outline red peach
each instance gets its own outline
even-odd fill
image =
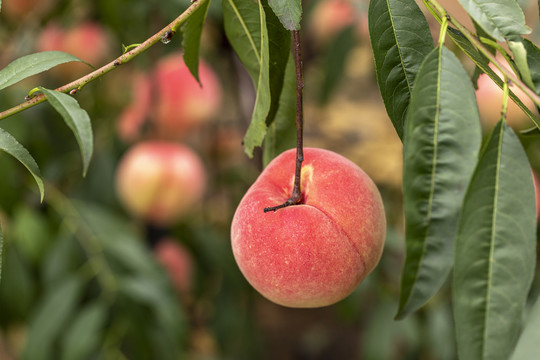
[[[200,159],[192,150],[182,144],[160,141],[145,141],[133,146],[120,161],[116,175],[116,188],[119,199],[130,213],[151,223],[159,225],[170,225],[188,212],[201,200],[204,191],[206,179],[206,174]]]
[[[292,193],[296,153],[294,149],[286,151],[271,161],[242,199],[233,218],[231,232],[232,249],[237,264],[249,283],[264,296],[275,303],[290,307],[320,307],[330,305],[348,296],[374,268],[381,257],[386,231],[386,220],[381,196],[376,186],[364,171],[347,159],[333,152],[315,148],[305,148],[301,185],[303,200],[300,204],[265,213],[262,209],[284,203]]]
[[[156,96],[156,101],[153,116],[153,124],[158,135],[167,138],[178,138],[184,135],[188,131],[201,125],[217,115],[221,102],[221,90],[218,79],[211,68],[203,62],[199,62],[199,76],[201,84],[196,81],[183,61],[181,54],[174,54],[160,60],[155,69],[154,77]]]
[[[154,251],[158,260],[167,271],[174,287],[179,293],[189,293],[192,287],[193,269],[193,261],[190,253],[185,246],[176,240],[171,238],[165,238],[158,242]]]

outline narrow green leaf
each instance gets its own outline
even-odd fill
[[[479,53],[469,41],[465,38],[461,32],[452,28],[448,28],[448,33],[457,46],[468,55],[478,68],[479,68],[485,73],[502,89],[503,87],[503,80],[493,71],[489,65],[489,61],[483,54]],[[514,93],[510,89],[509,94],[510,98],[516,103],[536,126],[540,128],[540,122],[536,116],[532,113]]]
[[[100,338],[105,324],[108,308],[107,303],[96,301],[81,309],[71,324],[67,327],[66,334],[62,339],[61,346],[62,346],[61,359],[88,359],[99,353]]]
[[[182,46],[184,50],[183,58],[186,65],[194,77],[200,82],[198,69],[199,65],[199,52],[202,32],[209,6],[210,1],[206,1],[203,5],[196,9],[195,11],[188,19],[181,29],[183,37],[182,40]]]
[[[515,0],[459,0],[460,3],[471,17],[490,35],[497,40],[502,42],[512,35],[518,35],[531,33],[531,29],[526,26],[523,11]]]
[[[69,318],[74,313],[77,303],[82,295],[83,285],[83,281],[76,276],[70,276],[55,286],[49,289],[38,306],[30,322],[29,331],[26,345],[23,353],[22,360],[33,360],[48,359],[52,358],[51,354],[55,340],[62,330]]]
[[[24,56],[13,61],[0,71],[0,90],[16,83],[26,78],[40,73],[60,64],[76,61],[85,62],[72,55],[58,51],[45,51]]]
[[[527,319],[525,327],[521,334],[511,359],[512,360],[533,359],[538,356],[538,348],[540,341],[540,297],[538,297]]]
[[[271,98],[269,80],[269,41],[265,13],[261,3],[248,0],[223,0],[224,24],[227,37],[233,48],[251,76],[255,86],[256,96],[252,118],[244,140],[245,152],[252,158],[254,148],[261,145],[266,134],[266,118],[270,108]]]
[[[535,234],[536,220],[533,180],[527,157],[516,134],[501,120],[492,132],[483,150],[464,200],[455,252],[453,279],[453,307],[459,359],[508,359],[516,342],[521,325],[522,315],[528,292],[534,275],[536,238]]]
[[[403,139],[404,122],[417,71],[423,60],[433,48],[433,40],[426,19],[414,0],[371,0],[369,6],[369,30],[374,57],[378,85],[389,117],[393,124],[399,137]]]
[[[294,61],[291,55],[288,60],[283,87],[279,101],[279,107],[275,119],[269,127],[264,141],[263,152],[263,166],[266,166],[271,160],[282,152],[296,146],[296,77]]]
[[[267,0],[261,0],[266,16],[266,22],[268,31],[269,47],[269,76],[271,100],[270,110],[266,119],[266,125],[268,126],[273,123],[275,117],[280,105],[281,97],[280,97],[284,84],[284,77],[290,52],[291,40],[291,33],[283,27],[278,19],[269,7]],[[290,101],[295,102],[294,94],[292,100]]]
[[[527,60],[527,51],[525,47],[524,41],[521,37],[515,36],[512,41],[507,41],[508,45],[514,56],[514,62],[516,66],[519,73],[520,79],[529,87],[534,89],[534,84],[532,80],[531,74]]]
[[[44,195],[44,186],[43,181],[41,177],[39,168],[37,164],[33,158],[27,150],[12,136],[7,132],[0,128],[0,149],[6,152],[14,157],[25,166],[34,178],[38,186],[40,193],[41,201],[43,201]]]
[[[401,284],[400,304],[397,318],[402,318],[415,311],[424,304],[437,292],[444,282],[452,266],[454,241],[457,234],[457,225],[463,197],[474,168],[481,143],[481,127],[472,84],[467,73],[460,62],[451,51],[443,47],[435,49],[427,56],[418,73],[407,116],[403,152],[404,160],[403,183],[405,219],[406,227],[406,257]]]
[[[93,137],[90,118],[87,112],[80,107],[76,99],[69,95],[57,91],[46,89],[40,86],[40,89],[45,95],[52,106],[62,117],[70,129],[72,130],[79,145],[82,157],[83,165],[83,176],[86,175],[93,152]]]
[[[275,14],[279,19],[283,25],[284,28],[288,30],[299,30],[302,14],[302,5],[301,0],[268,0],[269,4]]]
[[[535,85],[536,93],[540,95],[540,49],[533,43],[529,40],[525,38],[523,44],[527,53],[527,61],[529,68],[531,72],[531,78],[534,85]]]

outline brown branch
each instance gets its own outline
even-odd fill
[[[97,79],[121,65],[126,63],[145,51],[153,45],[161,41],[168,42],[177,30],[198,8],[209,0],[196,0],[181,14],[167,26],[136,47],[100,68],[72,82],[60,87],[54,90],[61,92],[73,94],[87,84],[92,81]],[[25,102],[4,111],[0,113],[0,120],[8,117],[29,108],[46,101],[46,97],[41,93]]]
[[[303,90],[304,86],[303,75],[303,69],[299,30],[293,30],[292,34],[294,50],[294,57],[296,73],[296,119],[297,141],[296,165],[293,191],[290,198],[284,203],[277,206],[264,208],[264,212],[275,211],[282,208],[301,203],[302,199],[301,186],[301,167],[304,159],[303,152]]]

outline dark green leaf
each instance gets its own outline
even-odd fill
[[[525,18],[522,10],[516,1],[512,0],[458,0],[470,16],[490,35],[497,40],[502,42],[512,35],[528,34],[531,30],[525,24]]]
[[[512,37],[512,41],[507,42],[509,47],[512,52],[514,62],[519,74],[520,79],[529,87],[534,89],[535,87],[531,75],[527,59],[527,51],[525,47],[524,40],[520,37],[516,36]]]
[[[13,61],[0,71],[0,90],[16,83],[26,78],[40,73],[60,64],[76,61],[83,61],[72,55],[58,51],[46,51],[24,56]]]
[[[279,19],[283,25],[284,28],[288,30],[299,30],[302,14],[302,5],[301,0],[268,0],[270,6],[275,14]]]
[[[388,114],[400,138],[403,139],[404,122],[417,71],[424,58],[433,48],[433,40],[426,19],[414,0],[371,0],[369,6],[369,30],[374,57],[378,85]]]
[[[40,193],[41,201],[43,201],[44,193],[44,186],[43,181],[41,178],[39,167],[33,158],[27,150],[12,136],[4,130],[0,128],[0,150],[2,150],[13,156],[27,168],[35,180],[38,186]]]
[[[263,154],[263,166],[266,166],[271,160],[282,152],[296,146],[296,76],[294,62],[291,55],[288,60],[283,88],[280,98],[279,107],[275,119],[269,127],[264,143]]]
[[[266,118],[270,108],[271,98],[269,80],[269,42],[266,24],[266,17],[261,2],[256,2],[249,0],[223,0],[223,7],[225,31],[228,39],[239,58],[248,71],[255,85],[256,98],[251,121],[244,140],[245,152],[252,158],[254,147],[262,145],[266,132]]]
[[[70,325],[66,330],[66,334],[62,339],[61,347],[62,345],[61,359],[69,360],[72,359],[88,359],[99,353],[99,349],[101,334],[104,328],[108,310],[107,304],[103,302],[97,301],[85,306],[79,311]]]
[[[477,51],[469,41],[465,38],[461,32],[452,28],[448,28],[448,33],[457,46],[461,48],[473,61],[479,69],[486,73],[502,90],[503,86],[503,80],[493,71],[489,65],[489,60],[483,55]],[[524,112],[535,125],[540,128],[540,122],[536,117],[510,89],[509,96]]]
[[[188,19],[181,29],[183,35],[182,44],[184,51],[183,58],[186,65],[194,77],[200,82],[198,69],[199,65],[199,53],[201,37],[210,1],[206,1],[202,6],[198,7]]]
[[[280,105],[281,98],[280,96],[283,88],[285,72],[290,52],[291,38],[291,34],[281,24],[268,5],[267,0],[263,0],[262,3],[265,11],[269,42],[269,74],[271,101],[270,109],[266,121],[267,127],[273,122]],[[290,101],[295,103],[295,97],[294,95]]]
[[[533,359],[538,356],[538,347],[540,343],[540,296],[536,301],[527,319],[525,327],[520,336],[513,354],[511,358],[512,360]]]
[[[83,285],[83,281],[76,276],[70,276],[49,289],[35,311],[30,322],[27,341],[22,358],[30,360],[51,359],[53,343],[75,311],[76,305],[82,295]]]
[[[525,39],[523,43],[527,53],[527,61],[529,68],[531,72],[531,76],[533,84],[535,85],[536,93],[540,94],[540,49],[533,43],[529,40]]]
[[[455,251],[453,286],[453,306],[459,359],[508,359],[516,342],[521,325],[523,310],[535,269],[536,224],[535,197],[531,169],[526,155],[516,134],[501,120],[492,132],[477,165],[464,201]]]
[[[68,126],[73,132],[80,148],[83,164],[83,176],[85,176],[93,153],[93,136],[90,118],[87,112],[80,107],[76,99],[69,95],[57,91],[46,89],[40,86],[40,89],[45,95],[52,106],[62,117]]]
[[[454,241],[457,234],[457,225],[463,197],[475,166],[481,142],[481,127],[472,84],[464,68],[452,52],[443,47],[433,50],[426,58],[418,73],[407,116],[403,149],[404,162],[403,179],[404,205],[406,229],[406,258],[402,278],[399,310],[397,317],[402,318],[415,311],[431,298],[443,284],[452,266]]]

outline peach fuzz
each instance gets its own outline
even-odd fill
[[[200,159],[192,150],[182,144],[160,141],[146,141],[137,144],[128,151],[120,161],[116,175],[116,189],[120,201],[130,213],[151,223],[163,226],[170,225],[187,213],[201,200],[205,188],[206,174]]]
[[[187,132],[203,124],[218,114],[222,95],[219,81],[213,70],[203,61],[199,61],[199,74],[200,84],[193,76],[183,61],[182,54],[172,54],[159,61],[153,74],[153,79],[156,98],[152,116],[154,128],[158,136],[166,138],[180,138]]]
[[[376,266],[381,256],[386,233],[386,219],[381,196],[375,184],[364,171],[347,159],[333,152],[315,148],[305,148],[301,185],[303,200],[300,204],[264,213],[264,208],[283,204],[289,197],[293,190],[296,149],[289,150],[276,157],[265,169],[243,197],[234,215],[231,228],[231,240],[234,257],[241,271],[249,283],[266,298],[282,306],[312,308],[334,304],[349,295]]]

